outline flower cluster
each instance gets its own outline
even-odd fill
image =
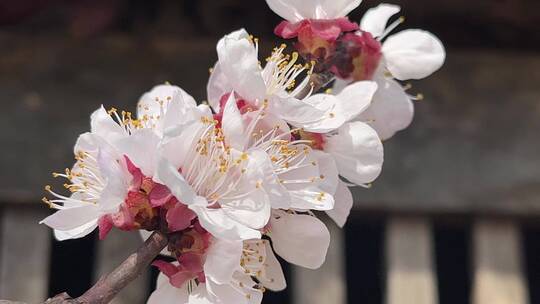
[[[52,197],[43,200],[57,211],[41,222],[53,228],[57,239],[62,240],[83,237],[97,228],[101,240],[114,228],[126,231],[160,231],[168,235],[167,253],[175,262],[157,261],[153,263],[161,272],[157,286],[147,303],[260,303],[265,289],[279,291],[287,286],[276,254],[291,263],[313,269],[320,267],[324,261],[330,240],[329,231],[316,214],[323,211],[341,227],[345,224],[353,203],[349,187],[356,185],[367,187],[380,175],[383,162],[382,141],[409,124],[412,117],[411,98],[396,80],[415,79],[427,76],[440,67],[444,60],[444,48],[433,35],[419,30],[404,31],[381,42],[402,19],[386,28],[387,20],[400,10],[397,6],[383,4],[367,13],[359,25],[348,20],[346,14],[359,5],[361,0],[308,1],[292,0],[266,0],[270,7],[285,19],[274,32],[285,39],[296,38],[295,47],[298,51],[287,55],[285,44],[275,48],[263,66],[259,60],[258,40],[241,29],[222,38],[217,45],[218,61],[213,68],[207,87],[208,103],[197,104],[194,98],[179,87],[167,84],[158,86],[141,97],[135,114],[101,107],[92,114],[90,131],[79,136],[74,151],[76,161],[72,168],[52,175],[66,179],[67,196],[45,187]],[[332,90],[320,91],[325,84],[316,84],[313,79],[320,74],[330,74],[337,79]]]

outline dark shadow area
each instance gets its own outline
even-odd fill
[[[377,304],[383,303],[384,275],[384,256],[383,252],[384,236],[384,222],[377,220],[368,220],[360,218],[349,222],[346,227],[346,261],[347,283],[347,293],[348,303]]]
[[[470,303],[471,270],[470,250],[471,252],[470,243],[471,245],[470,235],[471,231],[469,225],[448,225],[444,224],[434,224],[435,257],[439,298],[439,304],[454,304],[459,303],[466,304]]]
[[[58,242],[52,236],[51,256],[49,276],[49,296],[53,296],[66,291],[71,297],[77,297],[81,295],[92,286],[93,275],[94,271],[97,236],[99,236],[95,230],[92,234],[80,239]]]
[[[525,266],[531,304],[540,304],[540,233],[540,227],[536,226],[537,227],[526,227],[522,229]]]

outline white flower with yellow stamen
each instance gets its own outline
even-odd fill
[[[258,48],[255,40],[251,38],[245,30],[239,30],[228,35],[221,39],[217,45],[218,59],[210,78],[207,88],[209,103],[216,112],[221,112],[220,102],[225,95],[233,91],[251,108],[257,109],[267,105],[267,112],[272,114],[296,127],[312,132],[322,133],[336,129],[362,112],[369,105],[372,94],[376,89],[376,83],[368,81],[362,82],[351,85],[356,91],[362,94],[337,96],[326,94],[320,94],[301,96],[312,84],[309,78],[313,68],[313,64],[303,65],[297,63],[298,54],[284,55],[284,46],[275,49],[263,69],[258,60]],[[305,77],[300,81],[296,80],[301,76]]]
[[[186,125],[180,125],[166,133],[162,143],[156,178],[170,189],[171,193],[182,203],[186,204],[198,215],[201,225],[216,237],[233,240],[258,238],[262,235],[257,231],[266,225],[270,216],[270,201],[281,198],[286,194],[275,181],[271,162],[267,154],[262,149],[239,149],[238,140],[244,139],[230,136],[226,131],[232,123],[227,114],[224,115],[221,128],[213,117],[202,114],[198,120]]]
[[[107,111],[102,107],[91,114],[91,131],[80,136],[75,147],[76,162],[72,169],[60,174],[55,173],[54,176],[66,178],[69,182],[64,185],[71,193],[69,197],[53,191],[49,185],[45,188],[55,198],[43,200],[52,208],[60,210],[41,222],[55,229],[55,236],[59,239],[79,238],[86,235],[95,229],[101,217],[116,214],[124,201],[133,181],[133,177],[129,172],[126,158],[142,171],[145,176],[154,177],[156,168],[160,138],[166,130],[178,125],[189,123],[205,113],[210,113],[208,107],[197,107],[190,96],[178,87],[163,85],[155,88],[143,96],[139,104],[137,119],[129,112],[112,109]]]
[[[76,162],[71,170],[67,169],[64,174],[53,173],[54,177],[63,177],[69,181],[64,185],[71,193],[70,197],[54,192],[49,185],[45,189],[53,195],[53,199],[44,198],[44,202],[48,203],[51,208],[58,209],[54,214],[46,218],[41,222],[55,229],[55,236],[60,240],[83,237],[95,229],[101,216],[118,212],[119,206],[123,203],[129,188],[132,177],[129,173],[126,164],[125,155],[108,142],[108,140],[118,141],[128,136],[126,129],[113,121],[111,117],[104,109],[100,108],[92,114],[91,124],[92,128],[91,132],[83,134],[79,137],[74,149]]]
[[[336,171],[353,183],[363,185],[372,182],[379,174],[382,168],[383,156],[382,144],[377,134],[369,125],[359,122],[352,122],[370,106],[371,100],[377,89],[377,84],[372,81],[364,81],[351,84],[336,95],[327,93],[311,94],[300,100],[294,95],[305,90],[306,86],[312,85],[305,78],[295,87],[296,78],[300,76],[302,67],[294,65],[297,55],[289,57],[283,54],[283,48],[276,49],[263,69],[257,62],[257,48],[244,30],[240,30],[224,37],[218,45],[218,61],[209,81],[208,90],[210,104],[219,112],[223,112],[223,97],[232,90],[236,91],[237,104],[243,104],[242,108],[235,110],[238,117],[247,110],[265,108],[267,119],[284,121],[280,125],[287,123],[298,128],[296,137],[313,148],[319,150],[317,158],[325,160],[327,164],[319,173],[324,179],[315,178],[328,195],[334,195],[348,199],[337,208],[339,215],[334,212],[329,213],[342,226],[350,210],[350,193],[347,187],[339,182]],[[241,118],[236,118],[235,127],[240,128]],[[312,203],[310,208],[305,207],[302,209],[316,209]],[[247,137],[239,130],[239,137]],[[304,193],[310,188],[304,187]],[[318,199],[326,198],[320,195]],[[330,172],[325,175],[324,170]]]
[[[334,202],[332,195],[338,184],[332,185],[337,177],[337,170],[333,170],[333,173],[326,173],[336,166],[331,162],[327,165],[331,168],[320,167],[320,161],[321,155],[313,150],[309,145],[312,141],[306,140],[296,140],[293,136],[299,129],[291,130],[285,122],[268,112],[266,104],[260,109],[242,114],[238,108],[235,97],[232,93],[224,106],[222,123],[224,133],[228,139],[238,139],[230,144],[231,146],[241,150],[246,149],[257,149],[265,152],[271,160],[271,167],[274,177],[273,183],[281,195],[277,196],[270,196],[271,207],[284,209],[321,210],[329,210],[333,208]]]
[[[159,275],[156,289],[150,297],[147,303],[152,304],[187,303],[185,304],[212,303],[260,304],[265,290],[279,291],[285,289],[286,283],[282,269],[270,246],[269,241],[265,240],[228,241],[213,238],[204,259],[204,282],[198,279],[190,280],[179,287],[175,287],[164,273]]]
[[[423,98],[422,94],[411,96],[405,92],[407,87],[403,88],[394,78],[401,81],[412,79],[416,80],[426,78],[439,69],[444,63],[446,55],[442,42],[435,36],[429,32],[417,29],[409,29],[390,35],[390,33],[404,21],[403,16],[387,26],[389,19],[400,11],[400,6],[392,4],[382,4],[367,11],[360,23],[360,30],[369,32],[379,41],[383,41],[381,50],[383,57],[373,79],[378,85],[378,89],[369,108],[360,115],[359,119],[363,121],[370,121],[370,125],[375,129],[383,140],[390,138],[397,132],[408,127],[413,120],[414,112],[414,106],[412,100],[419,100]],[[337,80],[334,87],[337,93],[351,81]]]

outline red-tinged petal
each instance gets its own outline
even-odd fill
[[[311,32],[317,37],[327,41],[334,41],[338,38],[341,33],[341,28],[336,24],[332,22],[328,22],[318,21],[316,22],[312,22],[310,28]]]
[[[222,114],[223,114],[223,110],[232,92],[228,92],[221,97],[219,101],[220,109],[219,113]]]
[[[152,263],[152,267],[153,266],[157,267],[160,271],[161,272],[171,279],[172,275],[173,276],[180,271],[179,270],[178,267],[171,263],[161,260],[157,260]]]
[[[347,17],[329,20],[317,20],[313,19],[303,20],[296,23],[292,23],[287,21],[283,21],[275,28],[274,33],[279,36],[285,39],[289,39],[297,37],[302,32],[309,32],[318,38],[328,41],[334,41],[343,33],[355,31],[359,29],[358,24],[351,22]]]
[[[189,252],[187,253],[183,253],[178,259],[179,262],[182,268],[190,272],[195,273],[199,273],[203,271],[203,260],[202,255],[194,253]]]
[[[347,32],[356,31],[359,29],[359,25],[357,23],[353,22],[352,22],[346,17],[341,18],[335,19],[335,22],[337,26],[339,26],[342,32]]]
[[[181,203],[177,203],[172,208],[167,211],[166,218],[168,225],[169,229],[174,232],[183,230],[187,228],[191,225],[191,221],[196,217],[195,213],[192,211],[185,205]]]
[[[170,277],[170,284],[178,288],[181,288],[187,281],[192,279],[196,277],[196,274],[193,273],[188,271],[180,271]]]
[[[153,187],[151,191],[148,196],[150,203],[152,207],[158,207],[163,205],[166,203],[173,197],[169,189],[165,185],[159,184],[156,183]]]
[[[144,176],[141,170],[131,161],[127,155],[123,155],[126,161],[127,168],[133,179],[131,184],[133,188],[138,188],[141,186],[142,182]]]
[[[198,274],[197,277],[198,281],[201,283],[205,283],[206,281],[206,277],[204,272],[202,272]]]
[[[303,21],[295,23],[291,23],[287,21],[283,21],[274,29],[274,33],[278,36],[285,39],[289,39],[297,37],[298,35],[299,30],[308,23],[310,22],[306,20],[303,20]]]
[[[131,230],[135,228],[135,222],[133,216],[130,211],[129,208],[126,203],[123,203],[120,207],[120,211],[116,213],[111,216],[112,223],[113,221],[114,226],[122,230],[127,231]]]
[[[203,228],[198,220],[196,222],[195,220],[194,226],[194,230],[201,234],[207,234],[207,231]]]
[[[99,238],[100,240],[104,240],[112,228],[113,226],[113,222],[110,215],[106,215],[99,218],[98,222],[99,234]]]

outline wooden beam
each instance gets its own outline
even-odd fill
[[[385,143],[385,163],[382,174],[370,190],[356,189],[356,210],[384,212],[490,214],[540,217],[540,143],[537,139],[540,125],[537,97],[540,93],[540,54],[486,50],[450,50],[444,68],[412,89],[410,93],[423,92],[426,100],[415,104],[416,116],[412,126]],[[102,104],[132,111],[140,95],[154,85],[168,81],[181,86],[200,100],[206,99],[205,86],[208,79],[208,69],[215,61],[215,39],[191,39],[187,42],[173,37],[160,36],[143,43],[137,37],[121,35],[99,37],[92,40],[92,45],[60,36],[33,36],[31,40],[23,35],[12,35],[0,32],[0,45],[10,45],[0,49],[0,70],[13,72],[0,74],[0,100],[5,105],[0,113],[0,126],[7,130],[16,128],[17,132],[2,132],[0,138],[5,143],[0,165],[5,173],[0,178],[0,200],[36,202],[43,196],[42,185],[51,182],[50,171],[60,171],[73,164],[72,150],[77,135],[89,129],[89,114]],[[260,54],[267,54],[273,43],[263,43]],[[518,76],[515,67],[520,67]]]
[[[474,226],[473,238],[474,242],[474,279],[472,299],[472,304],[527,304],[529,301],[525,278],[523,271],[522,252],[520,232],[518,225],[514,222],[502,220],[478,220]]]
[[[51,232],[49,228],[37,223],[48,215],[47,209],[40,206],[20,206],[9,208],[2,208],[0,220],[1,227],[0,246],[0,298],[22,301],[29,303],[40,303],[47,298],[48,290],[50,243],[51,245]]]
[[[386,237],[387,286],[386,293],[386,304],[434,304],[438,303],[437,287],[433,258],[433,244],[430,224],[424,219],[412,219],[390,218],[387,225]]]
[[[476,51],[450,52],[445,67],[430,78],[422,81],[413,87],[411,93],[422,92],[425,96],[425,101],[415,103],[415,120],[408,129],[399,133],[385,143],[385,162],[381,176],[374,183],[371,189],[355,189],[355,206],[358,210],[369,211],[452,214],[474,214],[532,216],[540,216],[540,142],[537,137],[540,130],[540,113],[537,100],[540,93],[540,56],[534,54],[488,51]],[[528,77],[515,77],[515,66],[520,66],[520,72]]]

